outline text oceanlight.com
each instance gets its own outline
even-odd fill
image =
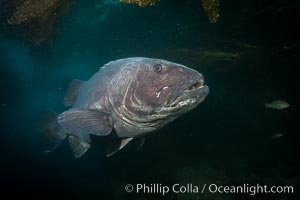
[[[191,183],[185,184],[178,184],[178,183],[171,185],[164,185],[159,183],[147,184],[143,183],[141,184],[134,184],[136,185],[128,184],[125,187],[125,191],[129,193],[144,194],[160,194],[164,195],[169,193],[192,194],[202,194],[206,192],[212,193],[227,194],[247,194],[251,195],[262,194],[290,194],[294,193],[294,186],[270,186],[257,184],[255,185],[244,184],[240,185],[226,185],[210,184],[196,185]]]

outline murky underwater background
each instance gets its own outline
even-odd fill
[[[219,1],[181,0],[182,1],[162,0],[151,6],[143,7],[111,0],[42,1],[0,0],[0,92],[1,135],[0,150],[0,172],[1,194],[9,194],[12,199],[16,193],[44,199],[57,198],[62,194],[67,198],[94,199],[228,199],[299,199],[299,140],[300,64],[299,59],[300,45],[298,28],[300,5],[298,1],[272,0],[220,0],[219,10],[205,11],[205,2],[215,3]],[[95,138],[91,149],[81,158],[75,159],[66,141],[54,153],[42,154],[36,129],[38,113],[46,108],[60,113],[65,110],[63,103],[64,93],[73,78],[86,80],[104,64],[112,60],[133,56],[155,57],[183,64],[204,74],[210,89],[207,99],[194,110],[180,118],[165,128],[147,136],[143,148],[138,151],[133,143],[114,156],[106,158],[105,153],[107,142],[105,138]],[[123,188],[129,183],[133,185],[137,183],[171,185],[178,183],[184,185],[191,183],[199,186],[212,183],[220,185],[241,185],[245,183],[252,185],[290,185],[294,187],[294,194],[258,194],[254,196],[247,194],[214,194],[207,192],[203,194],[178,194],[170,193],[165,196],[158,194],[127,194]],[[276,100],[283,100],[289,103],[290,107],[280,110],[265,108],[265,103]]]

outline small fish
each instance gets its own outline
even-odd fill
[[[41,132],[45,137],[44,141],[47,152],[53,150],[67,137],[76,158],[80,157],[90,148],[91,140],[90,135],[103,136],[109,135],[114,131],[118,139],[109,146],[105,155],[109,156],[118,151],[134,139],[139,139],[140,147],[145,142],[141,136],[154,131],[163,127],[185,113],[193,109],[205,99],[209,92],[209,87],[204,84],[204,79],[203,75],[194,70],[182,65],[164,60],[158,59],[136,57],[117,60],[106,64],[87,81],[75,80],[72,81],[64,99],[64,105],[71,107],[58,115],[54,113],[44,114],[42,120]]]
[[[282,133],[276,133],[269,138],[273,140],[281,138],[284,134]]]
[[[281,110],[282,109],[288,108],[290,106],[289,103],[285,102],[287,101],[281,100],[277,100],[273,101],[269,103],[265,103],[265,108],[269,108]]]

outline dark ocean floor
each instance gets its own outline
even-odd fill
[[[283,200],[298,199],[300,182],[299,145],[300,62],[299,58],[300,46],[295,17],[299,16],[299,7],[288,8],[294,1],[289,4],[282,1],[259,3],[255,1],[236,2],[227,0],[222,2],[220,20],[216,25],[209,24],[198,0],[173,2],[169,0],[162,1],[153,6],[142,8],[133,5],[104,3],[103,1],[88,1],[79,0],[59,19],[51,36],[42,44],[36,45],[19,31],[20,27],[5,25],[9,12],[3,12],[0,36],[0,109],[1,125],[0,156],[0,190],[3,196],[9,195],[12,199],[20,194],[34,198],[51,199],[55,198],[106,199],[238,199],[266,199]],[[70,81],[75,78],[86,80],[98,70],[100,66],[112,60],[133,56],[155,57],[183,64],[204,74],[206,83],[210,88],[210,93],[205,101],[196,108],[161,130],[147,136],[144,146],[139,150],[134,142],[112,157],[106,158],[105,153],[109,138],[93,137],[93,147],[81,158],[75,159],[66,141],[53,152],[46,154],[42,153],[37,131],[39,111],[47,109],[60,113],[65,110],[63,103],[64,94]],[[203,193],[192,193],[145,194],[127,193],[124,188],[128,184],[136,184],[172,186],[177,183],[184,186],[191,184],[200,188],[205,184],[228,185],[243,185],[292,186],[294,190],[293,194],[230,194],[212,193],[207,190]],[[265,103],[279,99],[288,102],[291,106],[283,110],[265,109]],[[282,3],[282,10],[289,9],[282,13],[274,13],[268,9],[277,9]],[[0,8],[5,2],[0,0]]]

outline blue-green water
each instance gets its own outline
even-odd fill
[[[1,86],[0,110],[1,116],[0,169],[1,193],[13,196],[17,193],[45,199],[59,198],[61,192],[68,199],[77,197],[81,199],[251,199],[299,199],[299,107],[300,97],[299,32],[297,28],[299,16],[299,6],[296,1],[243,1],[225,0],[220,2],[220,17],[216,24],[211,24],[201,6],[200,0],[179,1],[163,0],[153,6],[142,8],[134,5],[97,0],[86,1],[80,0],[76,1],[56,20],[50,33],[43,42],[37,44],[34,29],[30,29],[25,25],[8,24],[8,20],[14,11],[12,2],[0,0],[0,66]],[[155,57],[183,64],[204,74],[210,93],[205,101],[192,111],[161,130],[147,136],[144,146],[138,152],[134,143],[112,157],[107,158],[104,153],[108,143],[107,139],[95,137],[92,147],[82,158],[75,159],[66,141],[54,153],[42,154],[37,131],[37,118],[40,111],[47,109],[53,110],[59,113],[66,109],[63,105],[64,94],[70,81],[75,78],[85,80],[91,76],[104,64],[112,60],[133,56]],[[184,185],[190,183],[201,188],[204,184],[233,185],[242,185],[293,186],[294,190],[293,194],[257,194],[253,197],[249,194],[213,193],[207,190],[203,193],[178,193],[170,192],[165,195],[158,193],[127,193],[124,188],[128,184],[144,184],[159,184],[171,187],[177,183]],[[264,103],[279,99],[284,100],[291,105],[283,110],[266,109]],[[47,24],[34,24],[39,30]]]

